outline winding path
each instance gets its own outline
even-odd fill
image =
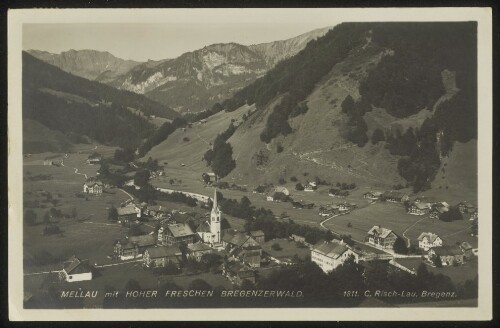
[[[407,241],[407,247],[410,247],[411,245],[411,240],[410,238],[406,236],[406,232],[412,228],[417,224],[422,221],[429,218],[430,217],[426,216],[425,217],[419,220],[418,220],[404,230],[402,234],[405,239],[406,237]]]

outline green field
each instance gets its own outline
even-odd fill
[[[263,250],[271,256],[278,259],[292,259],[296,254],[300,259],[304,260],[310,255],[310,251],[308,247],[299,247],[296,242],[288,239],[274,239],[261,244]],[[278,243],[282,249],[280,250],[274,250],[271,245]]]

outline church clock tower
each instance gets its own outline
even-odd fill
[[[219,208],[218,209],[217,197],[217,193],[215,188],[214,194],[213,207],[211,212],[210,227],[210,231],[212,235],[212,239],[214,243],[220,243],[221,241],[221,212]]]

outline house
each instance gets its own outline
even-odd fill
[[[404,202],[409,200],[409,196],[406,194],[402,192],[396,191],[385,191],[380,197],[381,200],[384,200],[388,202],[399,203],[404,203]]]
[[[165,206],[157,205],[151,205],[144,208],[144,214],[148,215],[156,219],[159,219],[167,217],[168,211],[168,210]]]
[[[74,255],[64,263],[62,271],[60,273],[60,278],[68,282],[85,281],[92,280],[92,270],[89,264],[89,259],[82,260]]]
[[[265,233],[261,230],[256,230],[254,231],[250,231],[250,235],[256,242],[260,244],[261,243],[265,242]]]
[[[90,154],[86,161],[86,163],[91,165],[98,164],[102,161],[102,157],[101,155],[97,153]]]
[[[455,245],[445,246],[434,247],[429,250],[428,255],[428,259],[433,261],[437,256],[441,262],[442,266],[458,264],[463,264],[464,260],[464,254],[462,250],[459,246]]]
[[[473,251],[473,247],[467,242],[461,242],[459,246],[462,251],[464,255],[465,259],[469,260],[473,258],[474,256]]]
[[[103,193],[104,184],[98,179],[94,177],[89,177],[83,185],[83,192],[89,194],[99,195]]]
[[[434,207],[436,206],[432,207],[429,213],[430,218],[437,219],[439,219],[441,215],[442,214],[448,211],[448,209],[444,207]]]
[[[262,254],[262,249],[259,243],[253,238],[249,235],[245,234],[234,229],[227,229],[223,231],[222,242],[223,247],[228,251],[230,255],[248,265],[252,267],[260,267],[260,265]]]
[[[156,239],[154,235],[146,234],[148,235],[133,236],[129,237],[126,242],[122,242],[117,240],[114,245],[114,255],[122,260],[133,259],[142,256],[146,249],[155,245],[156,245]]]
[[[433,233],[429,232],[423,232],[418,238],[419,244],[419,248],[424,249],[422,250],[427,251],[431,248],[434,247],[438,247],[443,245],[443,240],[437,235]]]
[[[364,199],[374,200],[378,200],[381,197],[382,193],[383,192],[372,191],[370,191],[363,194],[363,196]]]
[[[338,213],[338,206],[337,208],[329,207],[325,207],[321,206],[319,210],[319,215],[325,217],[331,216]]]
[[[359,261],[359,255],[353,251],[348,245],[341,241],[336,240],[328,241],[321,242],[313,246],[311,250],[311,261],[315,263],[326,273],[330,272],[347,261],[351,256],[357,264]]]
[[[198,262],[200,261],[203,255],[207,254],[211,254],[215,251],[212,248],[205,244],[201,242],[198,242],[193,244],[189,244],[187,247],[187,257],[195,260]]]
[[[274,195],[275,197],[275,193],[273,191],[273,193],[266,196],[266,200],[269,202],[274,202],[275,200]]]
[[[222,267],[222,274],[230,280],[234,284],[241,286],[244,280],[247,280],[254,284],[256,281],[255,277],[255,272],[248,266],[242,263],[236,261],[231,263],[225,263]]]
[[[184,223],[178,223],[176,224],[168,224],[158,230],[158,245],[174,245],[182,243],[186,244],[190,244],[194,243],[195,234],[189,226],[188,224]]]
[[[386,249],[392,249],[398,237],[392,230],[384,228],[380,226],[373,226],[369,231],[365,240],[372,245]]]
[[[131,203],[127,205],[126,206],[117,208],[118,218],[118,222],[124,224],[130,225],[130,223],[134,222],[140,218],[141,216],[141,212],[139,208],[134,205],[134,204]]]
[[[304,186],[304,191],[312,192],[316,190],[317,188],[317,186],[315,182],[309,182],[308,184]]]
[[[464,202],[460,202],[457,206],[459,210],[462,214],[467,213],[472,213],[476,211],[477,211],[477,206],[471,204],[467,202],[463,201]]]
[[[290,239],[294,241],[299,243],[306,244],[305,237],[294,234],[293,233],[290,237]]]
[[[426,203],[419,202],[417,203],[413,202],[408,208],[408,214],[417,215],[424,215],[428,213],[430,208],[429,207]]]
[[[181,261],[182,257],[182,253],[177,245],[167,245],[169,246],[152,247],[148,248],[144,253],[143,260],[143,264],[147,267],[153,268],[158,267],[165,267],[169,264],[173,264],[179,268]]]
[[[351,210],[352,209],[357,207],[357,205],[352,203],[344,202],[343,203],[337,204],[338,210],[341,212],[346,212]]]
[[[211,184],[215,182],[217,182],[217,175],[215,173],[211,172],[206,172],[202,174],[203,179],[209,184]]]

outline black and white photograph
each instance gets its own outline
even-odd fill
[[[377,319],[374,309],[396,314],[429,313],[429,319],[487,319],[491,314],[491,142],[491,12],[484,8],[378,9],[365,10],[324,8],[294,9],[274,9],[24,10],[9,12],[9,162],[9,261],[9,276],[16,276],[16,289],[9,284],[9,293],[16,293],[16,321],[50,309],[62,314],[77,310],[117,313],[115,320],[146,315],[145,309],[174,311],[259,309],[291,313],[323,309],[327,315],[346,310],[345,315]],[[444,317],[431,310],[446,307]]]

